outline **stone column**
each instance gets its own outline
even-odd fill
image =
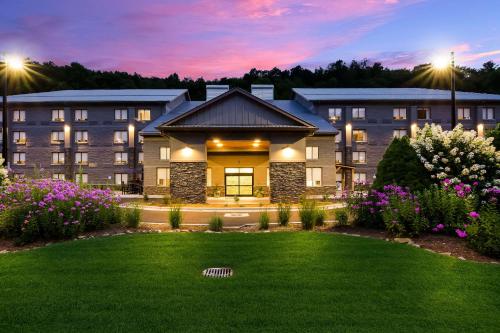
[[[206,201],[207,190],[206,185],[206,174],[207,162],[170,162],[170,191],[172,198],[180,200],[185,203],[205,203]]]
[[[306,167],[305,162],[270,162],[270,202],[275,203],[282,201],[287,201],[293,203],[299,202],[301,196],[305,194],[306,188]]]

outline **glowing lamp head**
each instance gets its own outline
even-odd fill
[[[25,65],[24,62],[24,61],[21,57],[12,55],[8,55],[10,56],[6,56],[4,60],[7,67],[8,68],[14,70],[23,70]]]
[[[293,157],[294,152],[292,148],[288,147],[285,147],[283,150],[283,155],[285,158],[289,158]]]
[[[432,63],[432,67],[437,70],[444,70],[448,68],[450,64],[450,60],[445,56],[440,55],[433,58]]]
[[[216,144],[216,146],[220,148],[223,147],[223,144],[219,142],[219,143]]]
[[[184,157],[190,157],[193,153],[193,149],[187,146],[183,148],[181,152]]]

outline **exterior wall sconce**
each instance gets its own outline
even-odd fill
[[[351,123],[347,123],[345,127],[346,137],[346,146],[352,146],[352,125]]]
[[[135,143],[135,129],[134,125],[130,124],[128,127],[128,135],[129,147],[134,147]]]
[[[192,156],[193,152],[193,149],[187,146],[182,149],[182,154],[184,157],[188,157]]]
[[[288,146],[283,149],[283,156],[288,159],[292,157],[293,157],[294,153],[293,149]]]
[[[68,124],[64,125],[64,147],[66,148],[70,148],[71,144],[71,138],[70,136],[71,132],[71,128]]]
[[[417,134],[417,131],[418,127],[416,123],[412,123],[411,126],[410,131],[411,129],[411,138],[415,138]]]
[[[484,137],[484,124],[481,123],[477,125],[477,133],[478,137]]]

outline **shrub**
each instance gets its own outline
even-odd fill
[[[139,226],[140,222],[141,212],[140,208],[136,205],[134,207],[128,208],[124,210],[124,214],[123,222],[126,227],[135,228]]]
[[[169,204],[170,206],[173,202],[173,201],[170,195],[164,195],[162,199],[163,203],[168,206]]]
[[[327,211],[321,208],[316,208],[316,212],[315,225],[318,226],[323,226],[325,222],[327,215]]]
[[[13,239],[20,244],[30,243],[40,239],[44,240],[70,238],[77,236],[80,232],[105,228],[111,224],[119,223],[121,219],[121,210],[119,206],[119,198],[115,198],[110,190],[103,190],[83,188],[72,182],[46,179],[36,180],[18,179],[16,183],[6,186],[0,194],[0,234]]]
[[[417,199],[412,194],[402,191],[389,194],[389,204],[383,209],[382,214],[387,231],[394,236],[408,236],[412,237],[417,236],[424,231],[428,229],[428,223],[421,213]]]
[[[300,220],[302,224],[302,228],[305,230],[310,230],[314,228],[316,222],[317,214],[316,202],[312,200],[302,200],[300,204],[299,210],[299,214]]]
[[[348,214],[346,209],[339,209],[335,211],[335,217],[338,222],[338,225],[343,226],[347,225],[348,223]]]
[[[182,217],[181,206],[179,205],[174,205],[170,207],[168,217],[169,215],[169,223],[172,229],[178,229],[180,226],[182,222]]]
[[[146,203],[147,202],[149,201],[149,197],[147,193],[144,193],[143,195],[143,199]]]
[[[259,230],[268,230],[269,228],[269,223],[270,219],[269,215],[267,211],[264,211],[260,213],[259,218]]]
[[[288,203],[281,203],[281,201],[278,205],[278,221],[279,225],[283,226],[287,226],[289,222],[291,215],[291,205]]]
[[[366,196],[362,193],[357,192],[350,195],[347,199],[347,208],[353,220],[354,225],[373,228],[385,228],[384,221],[381,212],[384,204],[388,203],[385,193],[375,190],[371,190]]]
[[[497,151],[500,151],[500,123],[497,123],[496,128],[488,132],[486,136],[489,137],[493,138],[493,142],[492,142],[495,147]]]
[[[214,216],[212,216],[209,221],[209,230],[213,231],[220,232],[223,230],[223,220],[220,216],[216,215]]]
[[[500,258],[500,213],[494,206],[489,205],[484,207],[480,210],[478,218],[473,218],[472,224],[466,227],[466,231],[468,234],[468,243],[479,252],[496,258]]]
[[[401,138],[394,138],[384,154],[382,159],[377,166],[376,177],[372,187],[380,190],[386,185],[394,184],[405,187],[409,187],[413,191],[422,190],[431,184],[429,172],[424,167],[414,150],[410,145],[410,140],[406,137]]]

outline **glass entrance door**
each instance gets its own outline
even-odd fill
[[[226,196],[253,196],[253,168],[225,168],[225,178]]]

